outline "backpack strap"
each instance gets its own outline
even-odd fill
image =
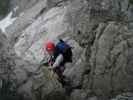
[[[66,42],[62,39],[59,39],[60,42]]]

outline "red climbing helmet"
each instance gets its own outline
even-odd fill
[[[55,47],[55,44],[52,42],[50,41],[46,43],[46,49],[49,53],[49,51],[54,51]]]

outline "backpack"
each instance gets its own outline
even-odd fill
[[[62,62],[72,62],[72,50],[71,46],[61,39],[60,39],[56,46],[56,48],[55,57],[56,57],[60,54],[62,54],[64,58],[64,61]]]

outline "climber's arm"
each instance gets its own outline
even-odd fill
[[[51,69],[53,69],[60,66],[60,65],[63,61],[64,59],[62,54],[60,54],[56,59],[54,63],[51,67]]]

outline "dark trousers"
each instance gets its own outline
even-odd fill
[[[58,76],[58,79],[60,83],[62,83],[63,86],[65,83],[65,76],[63,74],[64,70],[64,66],[60,66],[62,67],[58,67],[53,70]]]

